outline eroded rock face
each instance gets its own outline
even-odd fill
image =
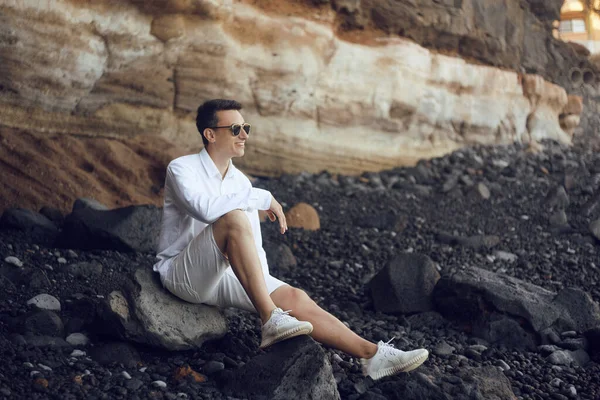
[[[254,358],[245,365],[234,372],[221,376],[221,384],[225,390],[237,397],[252,397],[260,395],[267,399],[325,399],[329,400],[340,399],[331,365],[325,353],[315,341],[308,336],[300,336],[275,344],[272,349]]]
[[[256,126],[246,157],[239,164],[251,172],[265,174],[324,170],[349,173],[383,169],[443,154],[469,143],[502,143],[552,138],[569,143],[578,115],[558,121],[569,101],[565,90],[538,76],[469,63],[457,57],[435,53],[423,47],[446,41],[472,53],[489,64],[542,73],[546,65],[555,65],[560,56],[547,54],[548,26],[513,0],[493,7],[485,1],[456,1],[426,8],[423,17],[418,14],[418,4],[364,1],[354,15],[371,15],[378,28],[417,40],[389,38],[364,44],[340,39],[336,34],[334,10],[317,21],[273,15],[244,4],[212,1],[98,2],[84,5],[64,0],[52,3],[9,1],[0,6],[0,121],[10,127],[53,133],[73,133],[92,136],[125,137],[136,135],[159,135],[192,148],[201,142],[192,119],[198,104],[210,98],[235,98],[245,105],[244,117]],[[531,0],[531,10],[550,19],[556,14],[555,5]],[[353,8],[336,1],[335,9]],[[513,44],[525,43],[516,54]]]
[[[600,306],[585,292],[576,288],[566,288],[557,293],[512,277],[491,272],[480,268],[470,267],[442,277],[436,285],[433,295],[437,310],[447,317],[470,324],[475,334],[480,335],[492,342],[498,342],[513,347],[533,347],[537,344],[533,333],[541,334],[545,329],[552,328],[562,332],[569,330],[585,332],[600,325]]]
[[[205,341],[221,337],[226,333],[227,327],[225,318],[221,312],[213,307],[200,304],[187,303],[177,298],[162,288],[157,274],[152,272],[151,267],[145,266],[137,269],[131,278],[133,284],[125,285],[123,291],[113,291],[104,302],[102,307],[101,320],[106,321],[103,325],[107,333],[136,342],[172,350],[185,350],[199,348]]]

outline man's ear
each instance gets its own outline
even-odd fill
[[[215,134],[213,130],[209,128],[205,128],[203,132],[203,136],[207,139],[209,143],[214,142],[215,136]]]

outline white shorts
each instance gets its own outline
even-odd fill
[[[233,272],[228,260],[218,247],[214,239],[212,225],[208,225],[205,229],[196,236],[172,261],[166,274],[161,279],[163,286],[173,294],[187,302],[207,304],[223,308],[233,307],[249,311],[256,312],[254,307],[240,282]],[[266,274],[265,279],[267,289],[269,294],[287,283]]]

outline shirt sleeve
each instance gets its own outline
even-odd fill
[[[171,164],[167,169],[167,185],[172,187],[173,201],[190,215],[198,220],[207,224],[211,224],[225,214],[236,209],[247,210],[266,210],[270,208],[271,198],[271,193],[267,190],[249,187],[238,192],[219,196],[211,196],[199,190],[195,182],[195,176],[194,172],[184,166],[176,164]]]

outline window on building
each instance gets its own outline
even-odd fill
[[[570,20],[560,21],[559,31],[562,33],[585,33],[586,31],[585,21],[582,19],[574,19]]]

